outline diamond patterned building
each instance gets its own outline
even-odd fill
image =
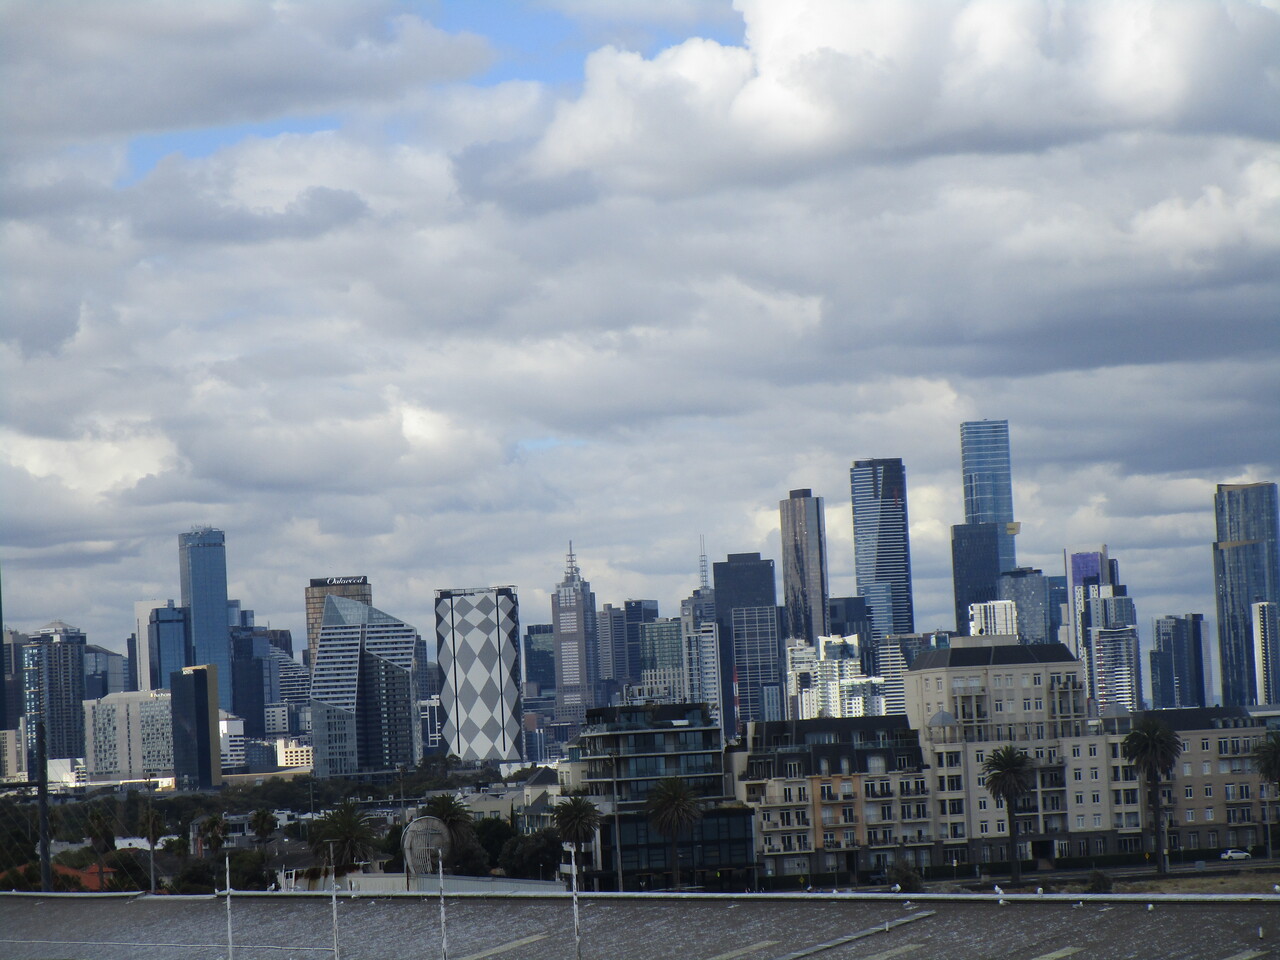
[[[445,716],[442,734],[450,752],[465,761],[515,761],[521,759],[521,725],[518,600],[514,586],[437,590],[436,594],[437,659],[443,678],[441,701]]]

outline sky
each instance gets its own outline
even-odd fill
[[[600,603],[655,597],[666,615],[697,585],[700,536],[712,560],[748,550],[779,558],[778,501],[802,486],[825,498],[832,595],[854,592],[848,469],[853,458],[902,457],[907,469],[917,629],[952,627],[949,526],[963,521],[958,424],[977,418],[1010,420],[1019,561],[1058,574],[1064,549],[1110,547],[1145,624],[1166,613],[1213,612],[1214,485],[1280,477],[1280,1],[868,2],[861,0],[530,0],[522,2],[0,2],[0,311],[0,550],[5,625],[27,631],[59,617],[122,650],[136,599],[178,597],[177,534],[199,524],[226,530],[230,592],[266,622],[304,637],[303,588],[312,576],[368,574],[377,606],[431,634],[435,589],[514,583],[526,622],[545,622],[570,539]]]

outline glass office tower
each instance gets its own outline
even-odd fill
[[[914,625],[905,469],[901,458],[856,460],[850,471],[855,551],[855,576],[858,595],[867,599],[874,638],[878,640],[886,636],[914,633]]]
[[[1018,528],[1014,522],[1008,420],[992,420],[961,423],[961,458],[966,524],[993,523],[1000,525],[997,541],[998,555],[998,573],[1014,569],[1017,565],[1014,538]]]
[[[1257,699],[1259,665],[1254,654],[1252,605],[1259,602],[1280,603],[1280,519],[1278,515],[1277,484],[1272,483],[1218,484],[1214,502],[1217,538],[1212,547],[1217,607],[1223,702],[1227,706],[1251,704]]]
[[[224,531],[203,527],[179,535],[179,557],[182,607],[188,608],[194,663],[215,665],[218,682],[218,706],[224,710],[232,712],[232,688],[231,647],[227,600],[227,581]]]
[[[802,638],[812,641],[829,633],[828,587],[823,498],[812,496],[812,490],[805,488],[790,491],[789,498],[779,502],[784,602],[786,609],[788,638]]]

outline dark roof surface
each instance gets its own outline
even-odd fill
[[[1038,663],[1075,663],[1076,659],[1065,645],[1056,642],[1040,644],[1010,644],[974,647],[956,647],[922,651],[907,670],[913,671],[951,667],[972,667],[1031,664]]]

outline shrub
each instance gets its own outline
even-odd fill
[[[924,888],[921,875],[914,866],[906,862],[895,862],[889,866],[886,875],[886,880],[890,886],[896,884],[900,886],[901,892],[914,893],[922,892]]]
[[[1090,873],[1086,890],[1089,893],[1101,894],[1110,893],[1112,890],[1112,880],[1110,876],[1098,870],[1095,870]]]

